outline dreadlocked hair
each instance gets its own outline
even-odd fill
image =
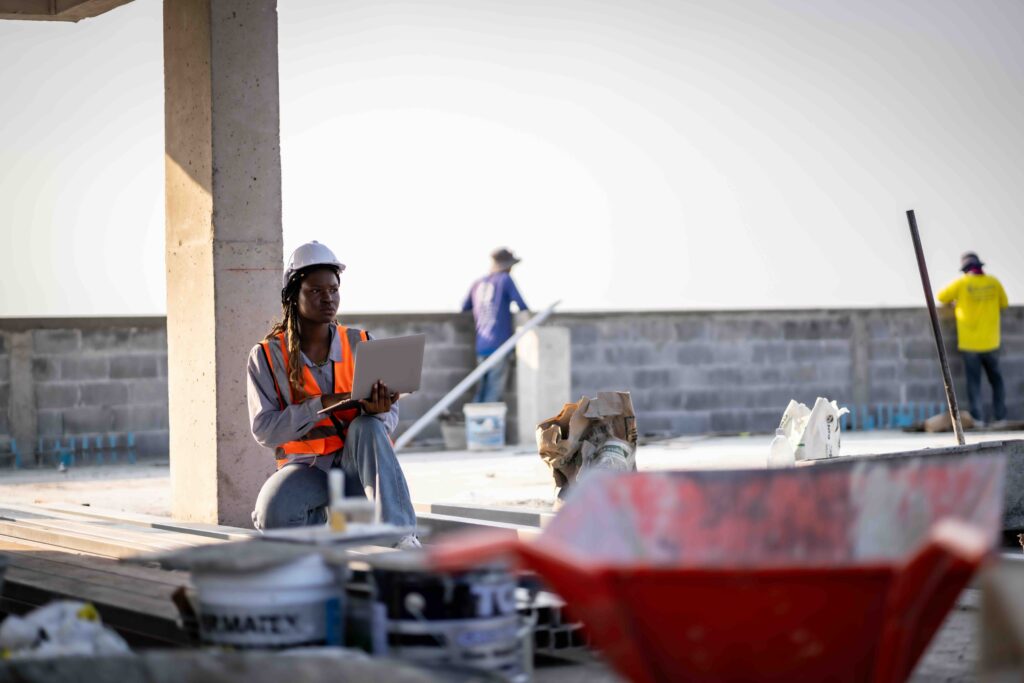
[[[288,353],[288,366],[287,371],[292,400],[295,403],[307,397],[303,384],[302,363],[300,345],[300,336],[298,324],[298,293],[306,273],[300,272],[291,278],[282,292],[282,320],[275,324],[264,339],[271,342],[282,331],[285,335],[285,342]]]
[[[304,278],[313,271],[324,268],[332,270],[337,278],[340,274],[339,269],[331,265],[316,264],[295,272],[290,278],[281,293],[282,309],[282,320],[275,324],[265,338],[266,341],[273,341],[278,334],[284,333],[288,357],[287,373],[293,404],[308,397],[303,387],[303,364],[301,358],[298,303],[299,293]]]

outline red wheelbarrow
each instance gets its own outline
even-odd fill
[[[631,681],[904,681],[974,571],[992,550],[1000,528],[1005,456],[988,453],[982,455],[928,456],[837,463],[829,467],[780,470],[594,474],[580,484],[570,500],[536,540],[528,544],[502,534],[472,532],[432,547],[428,555],[437,570],[454,570],[506,556],[535,571],[562,596],[612,666]]]

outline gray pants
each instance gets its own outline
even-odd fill
[[[380,420],[369,416],[359,416],[350,424],[343,450],[334,457],[319,457],[314,464],[287,464],[271,476],[260,489],[252,515],[253,526],[258,530],[326,524],[327,518],[328,493],[327,472],[331,466],[342,468],[345,473],[345,496],[365,496],[375,502],[381,521],[399,526],[415,527],[416,519],[407,484],[384,425]]]

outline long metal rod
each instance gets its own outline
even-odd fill
[[[933,333],[940,362],[948,406],[955,434],[959,445],[965,445],[965,440],[956,395],[950,372],[927,268],[914,211],[909,209],[906,213],[915,250],[920,274],[930,317]]]
[[[555,301],[546,309],[531,319],[511,337],[502,344],[499,348],[480,364],[466,377],[401,435],[395,443],[394,449],[397,453],[421,431],[435,419],[487,371],[494,366],[512,350],[517,342],[525,333],[544,322],[561,301]]]

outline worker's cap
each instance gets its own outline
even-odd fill
[[[334,268],[339,274],[344,271],[346,266],[342,264],[328,247],[316,241],[311,241],[296,248],[287,261],[282,280],[282,287],[286,288],[293,276],[305,269],[315,266],[322,266]]]
[[[522,260],[515,256],[511,251],[506,248],[500,248],[491,253],[491,257],[495,264],[501,267],[509,267],[518,263]]]
[[[965,252],[961,257],[961,271],[965,272],[973,268],[977,268],[983,266],[984,264],[975,252]]]

